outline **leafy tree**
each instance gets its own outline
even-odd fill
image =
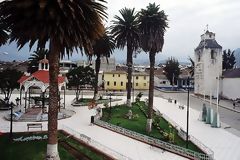
[[[49,56],[49,50],[47,49],[42,48],[40,49],[39,49],[33,52],[35,53],[31,54],[29,58],[28,57],[29,62],[28,67],[28,71],[29,73],[33,73],[37,71],[38,69],[38,65],[40,60],[44,59],[46,55],[47,60]]]
[[[89,0],[85,1],[77,0],[53,0],[49,1],[45,0],[13,0],[9,1],[2,1],[0,4],[0,9],[1,21],[5,28],[10,31],[10,41],[16,41],[19,50],[26,44],[29,44],[29,48],[31,49],[35,43],[38,49],[43,48],[47,45],[49,49],[49,74],[50,79],[48,121],[48,141],[46,159],[59,159],[59,156],[57,146],[58,140],[57,136],[58,112],[58,85],[59,63],[60,56],[71,55],[74,49],[78,51],[85,51],[85,53],[91,53],[93,41],[101,36],[104,32],[104,28],[102,20],[106,17],[106,7],[101,3],[105,0]]]
[[[146,129],[148,133],[151,132],[152,128],[152,121],[153,107],[154,87],[154,75],[155,57],[156,53],[161,52],[164,42],[164,36],[166,29],[168,26],[168,22],[167,16],[163,10],[160,10],[160,6],[155,4],[155,3],[151,4],[151,2],[147,7],[146,9],[142,9],[139,13],[138,18],[139,24],[140,38],[141,42],[140,44],[142,49],[149,54],[150,66],[150,77],[149,90],[148,117]]]
[[[0,88],[2,92],[3,92],[6,100],[9,100],[11,96],[13,90],[19,88],[19,85],[18,80],[21,78],[22,74],[21,72],[16,70],[17,69],[7,69],[0,72]]]
[[[172,57],[167,60],[164,68],[165,74],[171,85],[173,85],[173,81],[175,85],[176,83],[176,82],[179,76],[180,72],[179,63],[177,59],[176,61],[176,59]]]
[[[139,47],[139,41],[140,41],[139,37],[138,26],[137,15],[134,8],[132,9],[126,8],[124,8],[119,11],[121,15],[121,17],[117,16],[117,14],[114,18],[116,19],[113,21],[113,25],[109,28],[113,29],[110,31],[115,38],[116,42],[116,47],[121,48],[119,49],[124,49],[125,45],[127,48],[127,64],[128,70],[127,97],[127,105],[131,107],[131,90],[132,84],[131,86],[132,78],[132,74],[133,58],[133,54]]]
[[[90,67],[88,66],[86,67],[80,66],[76,68],[69,71],[69,73],[67,73],[68,82],[68,86],[76,88],[76,99],[78,102],[80,93],[82,87],[84,87],[86,85],[94,86],[95,78],[94,70]]]
[[[226,50],[224,50],[223,53],[223,59],[222,66],[224,70],[233,69],[234,66],[236,62],[235,60],[234,51],[232,53],[230,49]]]
[[[95,42],[93,46],[93,55],[96,56],[95,65],[95,78],[94,93],[94,97],[95,101],[97,99],[98,91],[98,76],[100,68],[101,61],[101,57],[106,57],[108,61],[108,56],[109,58],[115,48],[115,43],[114,38],[110,35],[109,34],[107,30],[106,30],[103,36],[97,40]]]

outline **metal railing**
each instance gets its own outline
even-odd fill
[[[86,143],[92,147],[97,149],[106,154],[114,158],[114,159],[123,160],[132,160],[132,159],[128,157],[123,155],[124,154],[119,153],[116,151],[100,143],[85,135],[80,133],[75,130],[71,129],[72,128],[65,126],[67,125],[61,125],[60,128],[65,131],[77,138],[81,140]]]
[[[111,130],[116,132],[127,136],[135,139],[146,143],[163,149],[168,151],[182,156],[185,157],[196,160],[213,160],[213,159],[212,155],[205,154],[196,152],[179,146],[169,143],[162,141],[158,139],[147,136],[130,130],[114,125],[111,124],[97,119],[95,119],[94,123],[100,126]]]
[[[208,155],[213,159],[215,158],[213,158],[214,156],[214,152],[208,147],[198,140],[198,139],[191,135],[189,135],[189,140],[202,150],[204,152]],[[172,125],[178,130],[179,133],[181,129],[182,130],[183,130],[179,125],[166,115],[162,113],[161,112],[161,116]]]

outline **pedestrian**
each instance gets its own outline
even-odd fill
[[[235,109],[235,102],[233,102],[233,109]]]

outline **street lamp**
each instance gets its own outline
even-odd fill
[[[111,112],[111,104],[112,96],[111,98],[112,94],[113,93],[109,93],[110,98],[109,96],[110,104],[110,114]]]
[[[188,148],[188,140],[189,134],[188,136],[189,132],[188,134],[189,126],[189,88],[190,80],[188,76],[187,82],[188,84],[187,83],[188,87],[188,91],[187,102],[187,131],[186,144],[186,148]]]

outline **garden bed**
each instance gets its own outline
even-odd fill
[[[82,98],[77,101],[75,99],[74,102],[71,104],[75,107],[82,106],[87,106],[94,101],[93,100],[92,98]],[[95,101],[95,104],[99,104],[110,103],[110,100],[108,99],[99,99]],[[123,99],[113,99],[112,97],[111,102],[120,101]]]
[[[9,134],[5,133],[0,136],[1,159],[6,160],[40,160],[45,159],[46,150],[47,142],[47,132],[24,132],[20,133],[13,133],[13,141],[9,141]],[[71,136],[64,131],[58,131],[59,143],[58,148],[60,159],[67,160],[73,160],[77,159],[88,160],[97,160],[112,159],[111,157],[97,150],[75,138]]]
[[[146,131],[147,111],[147,106],[143,103],[145,102],[138,102],[138,104],[133,104],[131,108],[125,105],[121,105],[113,107],[112,107],[111,111],[107,108],[103,109],[103,115],[101,119],[102,120],[107,122],[136,132],[145,135],[162,140],[163,141],[171,143],[182,147],[186,147],[186,141],[185,141],[179,136],[178,135],[177,130],[162,117],[160,116],[156,116],[156,114],[153,118],[154,120],[153,124],[152,131],[149,135]],[[203,153],[197,146],[190,142],[189,143],[188,148],[194,151],[198,152]],[[132,112],[132,119],[129,119],[125,116],[128,114],[129,110],[130,108]]]

